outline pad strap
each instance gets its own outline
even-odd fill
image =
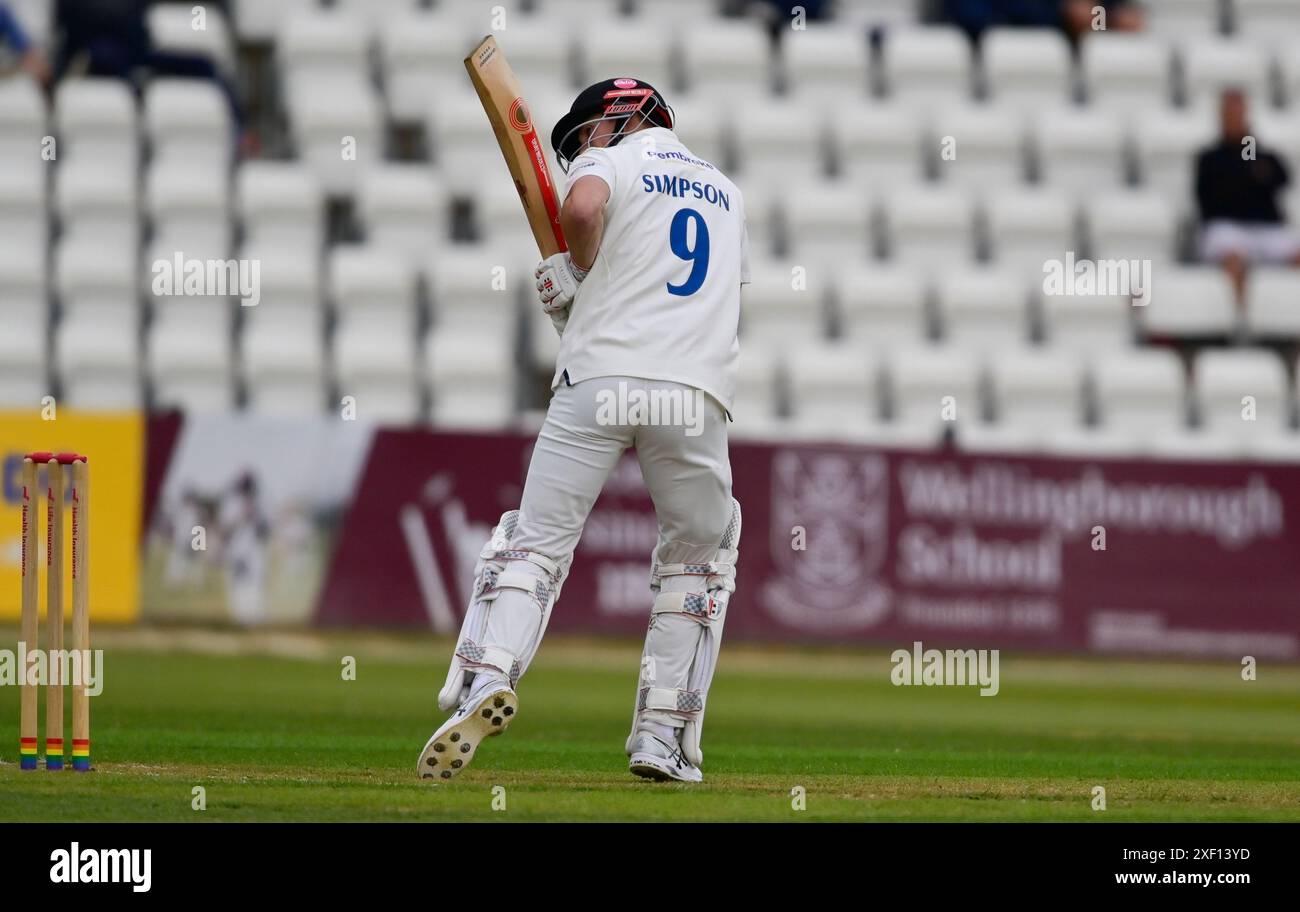
[[[682,613],[702,622],[710,622],[720,617],[725,609],[725,602],[715,598],[708,592],[660,592],[655,598],[651,611],[652,615],[671,613]]]
[[[466,638],[459,644],[455,654],[470,665],[491,667],[508,676],[513,687],[520,676],[520,665],[516,656],[501,647],[479,645]]]
[[[699,691],[649,686],[642,686],[639,691],[637,711],[654,710],[686,714],[699,713],[703,708],[703,697]]]

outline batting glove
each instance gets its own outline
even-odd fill
[[[540,262],[535,271],[536,285],[543,310],[549,314],[566,308],[573,302],[580,284],[588,274],[588,270],[584,270],[576,266],[567,252],[560,252]]]

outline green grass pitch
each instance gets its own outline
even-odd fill
[[[418,781],[413,764],[426,738],[443,719],[435,704],[450,644],[424,635],[237,633],[183,630],[95,631],[96,646],[105,649],[105,692],[91,701],[94,773],[20,772],[17,762],[18,688],[0,687],[0,717],[8,721],[0,751],[0,820],[92,821],[1039,821],[1300,820],[1300,667],[1261,665],[1257,682],[1243,682],[1236,662],[1109,661],[1002,654],[1000,694],[981,698],[976,688],[891,686],[887,651],[796,650],[726,644],[710,701],[703,785],[659,784],[629,776],[624,751],[640,650],[639,643],[549,638],[520,688],[520,714],[506,735],[485,742],[471,768],[448,784]],[[342,679],[345,656],[356,658],[356,681]],[[1106,810],[1092,809],[1095,786],[1106,788]],[[197,787],[203,788],[206,809],[195,809]],[[803,789],[803,809],[795,809],[795,789]]]

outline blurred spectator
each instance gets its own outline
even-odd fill
[[[1092,30],[1096,6],[1106,9],[1106,30],[1131,30],[1143,27],[1140,11],[1131,0],[942,0],[942,19],[957,25],[976,41],[989,26],[1061,27],[1073,40]]]
[[[60,40],[55,69],[57,79],[71,71],[85,75],[113,77],[133,82],[142,75],[175,76],[208,79],[216,83],[226,97],[235,123],[241,131],[244,119],[234,88],[216,67],[215,62],[204,56],[160,51],[153,47],[146,20],[148,0],[57,0],[54,17]]]
[[[0,0],[0,46],[5,48],[18,58],[20,67],[43,87],[47,87],[51,81],[51,72],[45,56],[32,42],[26,31],[13,12],[9,3]]]
[[[1256,263],[1284,263],[1300,265],[1300,236],[1286,224],[1278,196],[1289,183],[1289,168],[1277,154],[1256,144],[1249,131],[1247,98],[1239,89],[1224,92],[1221,99],[1221,136],[1217,143],[1199,153],[1196,165],[1196,193],[1202,227],[1200,252],[1204,261],[1220,264],[1232,278],[1241,302],[1249,266]]]

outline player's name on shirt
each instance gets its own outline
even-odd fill
[[[727,192],[719,189],[711,183],[694,180],[684,177],[656,174],[642,174],[641,179],[645,193],[658,193],[681,198],[692,196],[730,212],[730,200]]]

